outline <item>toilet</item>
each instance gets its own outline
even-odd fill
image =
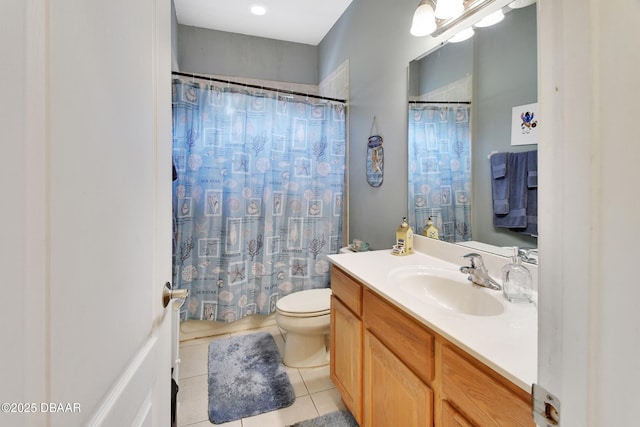
[[[322,366],[329,363],[329,353],[327,349],[327,342],[330,326],[330,308],[331,288],[323,288],[300,291],[286,296],[278,300],[276,304],[276,322],[279,327],[286,332],[285,345],[283,361],[286,366],[297,368],[305,368]]]

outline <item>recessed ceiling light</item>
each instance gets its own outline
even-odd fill
[[[267,11],[265,6],[258,4],[252,4],[250,7],[250,9],[251,13],[258,16],[265,15]]]

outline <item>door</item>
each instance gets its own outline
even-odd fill
[[[7,88],[14,97],[1,96],[0,109],[12,113],[6,128],[13,143],[3,144],[9,177],[3,175],[11,190],[4,196],[16,203],[13,210],[2,209],[0,221],[12,230],[10,237],[14,250],[3,260],[13,267],[5,278],[16,290],[11,306],[2,316],[4,326],[13,325],[10,349],[3,354],[1,401],[15,403],[13,412],[3,406],[0,425],[101,426],[170,426],[171,392],[171,322],[174,312],[162,306],[162,287],[171,277],[171,191],[170,0],[78,2],[72,0],[3,2],[0,15],[3,53],[12,65],[3,69],[2,94]]]

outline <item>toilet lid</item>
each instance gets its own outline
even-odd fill
[[[330,306],[331,288],[324,288],[322,289],[314,289],[297,292],[286,296],[278,300],[275,307],[281,312],[289,313],[296,315],[306,314],[309,316],[316,316],[330,313]]]

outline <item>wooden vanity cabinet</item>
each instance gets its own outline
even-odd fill
[[[467,420],[454,408],[445,400],[442,405],[442,414],[441,421],[442,419],[441,427],[476,427]]]
[[[361,319],[362,311],[362,287],[340,270],[333,268],[332,275],[331,320],[330,334],[331,338],[330,349],[330,376],[339,391],[346,406],[354,416],[358,424],[362,426],[362,383],[363,364],[362,359],[363,337],[363,328]]]
[[[534,426],[531,410],[531,399],[529,394],[374,292],[334,265],[332,271],[331,352],[331,377],[345,404],[362,427],[413,426],[459,427],[498,426]]]
[[[531,408],[531,395],[510,382],[453,345],[446,342],[442,347],[441,367],[442,377],[441,385],[443,398],[450,402],[477,424],[483,426],[505,426],[514,427],[534,425]]]
[[[433,415],[434,393],[429,384],[434,378],[434,336],[410,318],[379,297],[365,289],[363,293],[364,344],[364,360],[363,427],[410,426],[433,426]]]
[[[363,407],[363,427],[408,426],[433,426],[433,391],[371,332],[366,329],[364,341],[364,384]]]

